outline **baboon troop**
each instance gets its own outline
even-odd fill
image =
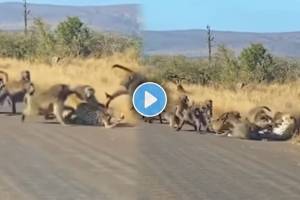
[[[111,68],[120,69],[128,73],[127,77],[120,84],[121,88],[111,94],[106,93],[107,100],[106,103],[101,103],[96,97],[96,89],[89,85],[79,85],[73,86],[66,84],[56,84],[44,91],[37,91],[34,84],[31,79],[31,73],[27,70],[21,72],[19,80],[11,80],[6,72],[0,70],[0,105],[7,101],[12,108],[12,113],[16,113],[16,103],[24,103],[24,108],[20,117],[23,122],[30,117],[39,116],[44,116],[45,120],[55,119],[62,125],[68,124],[102,126],[106,128],[112,128],[118,125],[124,120],[125,116],[122,113],[119,117],[115,117],[113,109],[109,107],[111,102],[119,96],[124,95],[132,96],[136,88],[140,85],[148,81],[146,77],[124,66],[116,64]],[[151,123],[155,120],[159,120],[161,124],[167,123],[173,130],[180,131],[186,128],[184,125],[188,125],[194,131],[201,133],[209,133],[225,137],[256,140],[288,140],[299,134],[299,121],[291,114],[280,112],[274,113],[268,106],[259,106],[249,110],[245,115],[237,111],[228,111],[216,117],[214,115],[214,104],[212,99],[208,99],[204,101],[197,101],[191,100],[186,91],[181,84],[181,79],[174,75],[174,82],[177,86],[177,91],[179,96],[174,106],[169,108],[156,117],[148,118],[144,118],[144,121]],[[72,94],[82,102],[74,108],[66,105],[66,101]]]
[[[16,81],[10,81],[7,73],[3,71],[0,71],[0,74],[2,74],[4,78],[0,79],[1,88],[0,95],[0,104],[2,105],[6,99],[11,106],[12,108],[12,113],[16,115],[16,103],[18,103],[23,102],[24,98],[25,95],[30,88],[32,84],[31,81],[31,77],[30,73],[27,69],[26,71],[22,71],[20,75],[20,79]]]

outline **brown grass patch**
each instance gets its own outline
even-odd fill
[[[27,69],[31,71],[33,81],[41,91],[54,84],[59,83],[64,83],[72,85],[84,84],[88,84],[92,86],[96,89],[96,95],[102,103],[106,101],[104,93],[107,92],[111,93],[120,87],[120,81],[127,75],[123,71],[116,69],[111,69],[112,65],[118,63],[129,67],[137,71],[142,71],[147,72],[146,75],[150,73],[148,68],[140,67],[132,51],[125,54],[116,54],[110,57],[101,59],[77,59],[69,60],[61,65],[54,66],[50,66],[46,64],[32,63],[11,59],[0,59],[0,69],[7,71],[12,79],[19,78],[20,71]],[[300,86],[299,82],[285,84],[274,84],[266,86],[261,85],[236,91],[224,88],[219,88],[205,87],[197,85],[183,85],[191,99],[197,102],[210,98],[214,101],[215,115],[219,114],[226,111],[235,110],[245,113],[250,109],[256,106],[266,105],[275,111],[279,111],[288,112],[300,116],[299,100],[300,98]],[[136,122],[137,116],[134,112],[130,110],[131,104],[129,97],[124,96],[113,101],[112,106],[119,113],[124,113],[128,122]],[[174,104],[174,100],[180,95],[176,90],[175,85],[171,83],[164,84],[168,92],[170,107]],[[68,102],[72,105],[77,103],[74,98]]]

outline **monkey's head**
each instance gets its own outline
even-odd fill
[[[33,96],[35,92],[35,87],[33,83],[28,83],[30,84],[26,84],[25,90],[27,94],[30,94],[28,95]]]
[[[202,124],[206,126],[207,125],[211,122],[210,117],[210,116],[207,111],[207,107],[205,106],[202,106],[194,108],[194,111],[193,111],[196,118],[200,120],[202,123]]]
[[[182,105],[184,105],[184,108],[185,106],[188,107],[189,101],[189,99],[187,95],[183,95],[179,97],[179,100]]]
[[[261,115],[257,115],[255,118],[255,124],[260,127],[263,128],[269,127],[269,126],[273,124],[273,120],[272,117],[266,114],[259,114]]]
[[[91,87],[86,87],[84,90],[85,99],[88,99],[94,96],[95,94],[95,89]]]
[[[3,79],[1,77],[0,79],[0,88],[2,88],[5,84]]]
[[[21,72],[21,80],[24,81],[31,81],[30,71],[26,70],[25,70]]]

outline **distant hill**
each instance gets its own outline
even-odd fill
[[[182,31],[147,31],[143,32],[145,51],[146,54],[154,55],[161,54],[171,55],[180,54],[193,57],[203,56],[207,56],[207,34],[205,30],[186,30]],[[214,47],[223,44],[230,48],[234,49],[237,54],[245,47],[252,43],[262,43],[273,53],[279,56],[296,57],[300,57],[300,32],[278,33],[253,33],[233,32],[215,31],[214,34],[215,38]]]
[[[64,20],[68,16],[77,16],[86,23],[92,28],[96,30],[118,32],[132,35],[133,34],[135,35],[139,33],[140,27],[140,14],[138,5],[124,5],[102,6],[63,6],[49,5],[29,4],[31,23],[33,18],[40,17],[44,19],[48,24],[52,25],[56,25],[60,22]],[[0,3],[0,30],[11,30],[11,31],[23,29],[23,7],[22,3]]]
[[[102,6],[62,6],[50,5],[28,4],[31,11],[30,18],[30,23],[34,17],[41,17],[49,24],[54,26],[65,19],[68,16],[78,16],[90,27],[96,30],[103,31],[109,31],[138,36],[142,36],[144,40],[144,49],[146,54],[151,55],[164,54],[171,55],[175,55],[179,54],[194,57],[203,56],[207,56],[207,36],[205,30],[152,31],[146,31],[140,32],[142,26],[141,21],[140,9],[138,5],[124,5]],[[281,56],[296,57],[300,57],[300,32],[280,33],[249,33],[237,32],[215,31],[214,34],[215,38],[214,49],[220,44],[224,44],[228,47],[234,49],[237,54],[245,47],[252,43],[262,43],[275,54]],[[23,5],[20,3],[0,3],[0,30],[18,31],[23,29]]]

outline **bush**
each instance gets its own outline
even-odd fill
[[[203,85],[214,83],[231,86],[241,82],[248,83],[270,83],[275,82],[282,83],[298,79],[300,74],[300,66],[298,62],[294,60],[290,60],[282,58],[277,58],[271,55],[263,45],[259,44],[251,44],[250,46],[244,49],[238,57],[236,57],[233,51],[223,46],[219,46],[213,57],[211,65],[210,66],[207,59],[195,58],[190,58],[182,56],[149,56],[144,59],[144,64],[149,65],[154,67],[154,76],[160,80],[169,80],[176,75],[178,79],[183,79],[188,83],[195,83]]]
[[[32,59],[46,61],[50,61],[53,56],[66,57],[86,57],[91,56],[98,57],[109,56],[116,52],[123,52],[132,48],[139,52],[141,48],[141,40],[137,38],[118,35],[119,34],[105,33],[101,33],[90,30],[78,17],[69,17],[64,21],[62,22],[53,30],[39,18],[35,20],[26,37],[23,33],[9,32],[4,32],[0,33],[0,57],[9,57],[21,59]]]

